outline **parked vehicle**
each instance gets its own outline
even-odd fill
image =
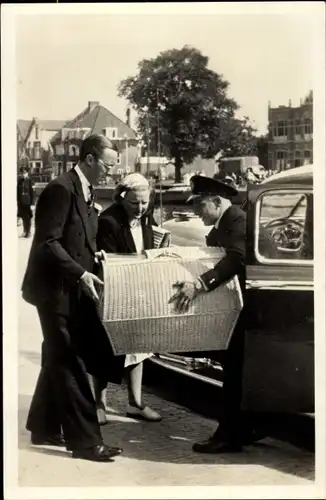
[[[246,259],[247,285],[246,308],[247,323],[243,385],[243,406],[245,410],[261,412],[294,413],[314,413],[314,326],[313,237],[313,166],[305,166],[278,174],[257,185],[249,186],[245,206],[247,217],[247,246]],[[198,358],[192,360],[186,356],[164,355],[151,359],[150,363],[159,365],[161,372],[165,370],[193,379],[197,386],[200,380],[204,384],[213,385],[218,389],[223,384],[223,372],[219,365],[208,359],[202,359],[198,352]],[[173,245],[184,246],[205,246],[205,236],[211,229],[204,226],[200,219],[190,215],[183,214],[167,222],[163,226],[171,231]]]

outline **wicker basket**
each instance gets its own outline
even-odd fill
[[[146,255],[108,255],[103,263],[104,290],[101,299],[100,313],[102,322],[110,339],[115,355],[142,352],[182,352],[226,349],[242,307],[242,299],[240,287],[236,277],[226,284],[209,293],[200,294],[192,303],[188,312],[184,313],[175,312],[174,304],[167,304],[174,291],[172,285],[177,281],[192,281],[216,264],[225,253],[220,249],[214,248],[170,247],[170,248],[146,251]]]

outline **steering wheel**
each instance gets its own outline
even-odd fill
[[[270,220],[265,226],[265,228],[271,228],[275,226],[280,226],[284,224],[288,224],[290,223],[298,226],[304,229],[304,223],[303,223],[300,221],[286,217],[282,217],[284,218],[278,218]]]
[[[277,246],[278,250],[288,252],[296,252],[300,251],[303,243],[303,237],[304,225],[302,222],[289,218],[278,218],[272,220],[266,224],[265,228],[272,229],[271,236]]]

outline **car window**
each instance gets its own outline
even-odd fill
[[[256,229],[256,242],[255,249],[257,259],[261,261],[269,260],[274,261],[308,261],[313,259],[313,197],[312,193],[304,192],[275,191],[265,193],[260,197],[257,206]]]

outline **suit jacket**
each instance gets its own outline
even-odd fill
[[[223,247],[226,252],[225,257],[220,260],[214,268],[201,275],[201,278],[209,290],[213,290],[222,284],[228,281],[238,274],[240,284],[243,294],[245,290],[245,265],[246,243],[246,216],[245,212],[235,205],[231,205],[222,216],[217,229],[213,228],[206,238],[207,246],[218,247]]]
[[[35,220],[35,232],[27,267],[22,286],[23,298],[28,302],[38,307],[43,306],[49,306],[54,312],[70,315],[73,304],[77,305],[81,292],[78,282],[85,270],[92,272],[94,268],[94,255],[96,248],[97,214],[90,224],[90,213],[84,198],[81,183],[75,171],[72,170],[58,177],[47,185],[41,194],[36,207]]]
[[[128,219],[123,207],[118,204],[114,203],[101,214],[98,225],[97,242],[97,246],[99,250],[103,250],[109,253],[122,253],[127,254],[136,252],[134,241],[131,233]],[[144,246],[145,250],[154,248],[154,240],[152,226],[157,225],[151,212],[141,218]]]

